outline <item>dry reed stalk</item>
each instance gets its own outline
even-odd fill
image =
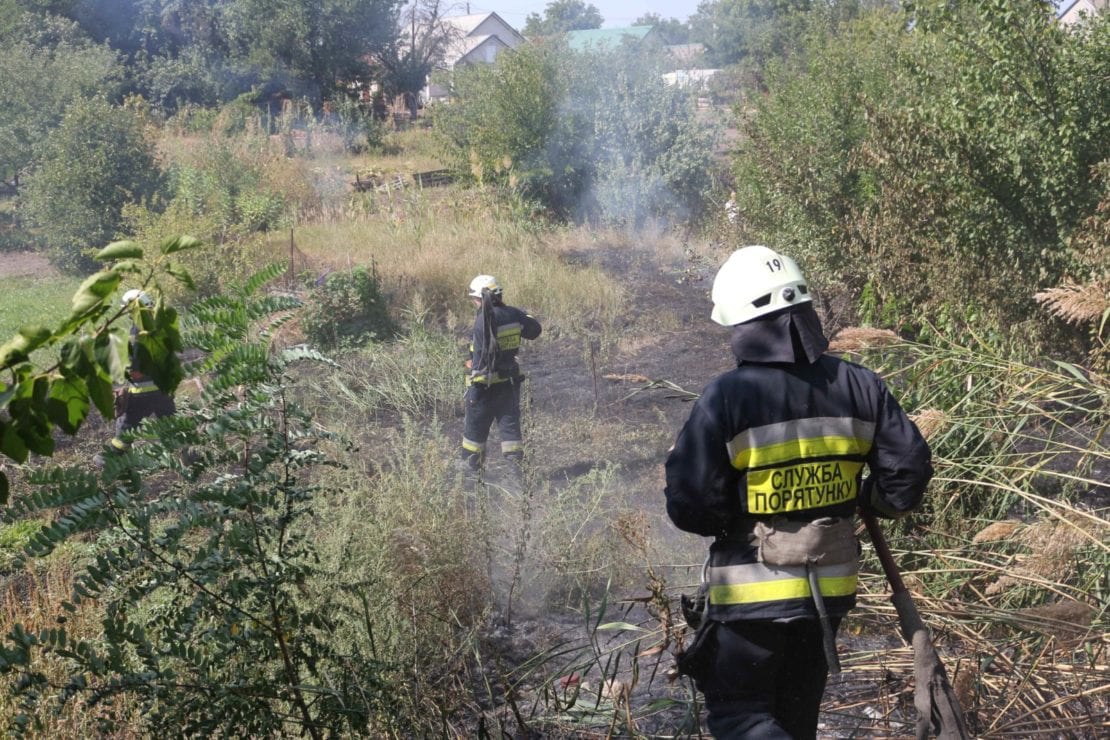
[[[1050,313],[1067,322],[1077,324],[1084,324],[1098,321],[1110,307],[1110,284],[1099,281],[1095,281],[1084,285],[1069,282],[1035,294],[1034,298],[1048,309]]]
[[[1008,589],[1026,580],[1039,578],[1056,582],[1067,580],[1067,575],[1075,571],[1077,554],[1088,542],[1087,532],[1092,526],[1088,520],[1064,515],[1064,521],[1042,520],[1022,529],[1015,540],[1028,549],[1028,553],[1016,556],[1011,567],[1012,573],[1005,574],[985,590],[988,595],[1003,593]]]
[[[851,352],[856,352],[872,348],[894,345],[904,341],[894,331],[861,327],[848,327],[838,331],[830,342],[829,350],[836,353]]]
[[[651,379],[640,374],[632,373],[609,373],[602,376],[605,379],[621,382],[642,383],[648,383],[652,382]]]
[[[947,427],[949,420],[948,414],[939,409],[931,408],[921,410],[914,414],[911,414],[911,418],[914,422],[923,436],[928,440],[932,438],[939,432]]]
[[[1009,539],[1013,534],[1023,526],[1022,522],[1014,520],[1005,520],[1007,521],[994,522],[978,532],[972,539],[972,544],[978,544]]]

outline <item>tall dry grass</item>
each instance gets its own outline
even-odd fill
[[[526,308],[544,319],[550,330],[571,332],[612,326],[625,308],[625,289],[596,266],[573,263],[559,241],[500,210],[487,193],[455,191],[445,194],[411,191],[393,197],[387,204],[366,212],[324,213],[299,223],[292,232],[296,248],[304,254],[316,275],[357,266],[373,266],[398,307],[447,318],[450,324],[469,325],[473,310],[466,298],[466,287],[476,274],[495,274],[505,287],[506,302]],[[276,255],[288,247],[288,234],[275,239],[273,250]]]

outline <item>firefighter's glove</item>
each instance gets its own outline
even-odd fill
[[[680,603],[683,616],[690,629],[695,630],[699,629],[704,621],[708,612],[708,585],[703,583],[693,597],[684,594],[680,594]]]
[[[683,651],[676,655],[676,674],[680,676],[689,676],[696,681],[704,680],[713,668],[713,659],[716,652],[715,632],[719,622],[706,619],[701,624],[693,636],[691,642]]]
[[[897,519],[905,516],[908,512],[897,510],[888,503],[882,495],[874,476],[868,476],[862,483],[859,499],[859,507],[861,511],[885,519]]]

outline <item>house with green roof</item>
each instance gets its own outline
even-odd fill
[[[576,51],[585,51],[591,49],[602,51],[618,48],[627,39],[634,43],[641,43],[647,39],[661,39],[654,26],[645,25],[620,28],[605,28],[571,31],[564,34],[570,49]]]

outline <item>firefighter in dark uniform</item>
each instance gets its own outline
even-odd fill
[[[693,677],[705,697],[709,729],[715,737],[790,740],[815,737],[820,704],[830,666],[836,671],[835,633],[842,617],[854,606],[859,552],[853,525],[857,507],[892,519],[918,507],[932,472],[930,451],[922,436],[875,372],[823,353],[828,347],[803,274],[791,259],[761,245],[734,252],[716,275],[712,290],[714,322],[734,328],[730,344],[738,366],[711,381],[698,399],[665,462],[668,517],[682,530],[713,538],[703,577],[704,617],[688,650],[678,660],[679,671]]]
[[[492,275],[479,275],[471,281],[468,294],[478,309],[471,340],[465,403],[465,424],[460,456],[469,470],[477,471],[483,464],[489,432],[493,421],[497,421],[501,442],[501,453],[511,461],[518,463],[522,460],[524,448],[520,417],[520,389],[523,378],[516,358],[522,339],[535,339],[541,334],[541,324],[532,316],[518,308],[503,304],[503,289]]]
[[[113,452],[122,453],[130,449],[130,443],[124,439],[125,432],[134,429],[146,418],[168,416],[176,413],[176,406],[173,397],[157,387],[154,381],[144,371],[138,348],[138,326],[132,325],[128,348],[129,362],[125,374],[127,383],[116,391],[116,410],[115,433],[110,442],[110,448]],[[146,308],[153,307],[153,299],[143,291],[132,289],[124,293],[121,303],[124,308],[129,307],[135,302]],[[99,465],[103,465],[103,456],[97,455],[93,460]]]

